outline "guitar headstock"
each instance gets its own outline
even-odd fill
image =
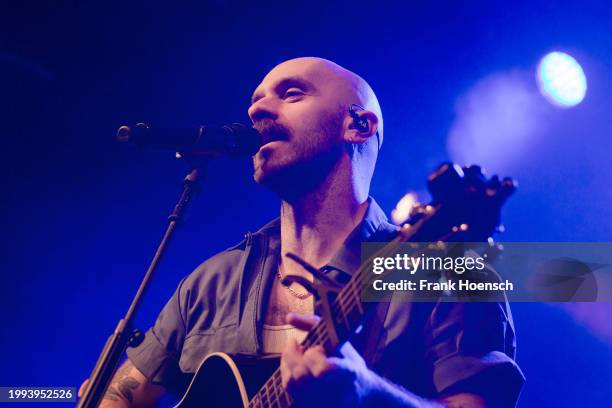
[[[480,167],[475,165],[462,167],[448,162],[443,164],[428,177],[428,187],[433,199],[431,204],[414,206],[408,221],[410,228],[402,228],[403,233],[409,231],[410,236],[406,239],[415,242],[450,241],[473,242],[480,242],[485,241],[492,236],[494,232],[503,230],[501,223],[501,209],[506,200],[516,189],[516,184],[514,180],[508,177],[501,180],[495,175],[489,178],[485,177]]]

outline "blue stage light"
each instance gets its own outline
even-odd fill
[[[586,78],[583,69],[575,59],[566,53],[558,52],[551,52],[542,58],[538,67],[537,77],[540,90],[543,96],[553,104],[560,107],[571,107],[577,105],[584,99],[587,87]]]

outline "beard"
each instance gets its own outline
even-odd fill
[[[291,202],[302,196],[305,192],[312,191],[325,180],[339,160],[344,150],[344,144],[340,138],[342,126],[343,111],[333,113],[319,122],[317,126],[304,127],[299,136],[290,128],[269,120],[258,122],[254,126],[262,135],[265,140],[270,137],[281,140],[283,144],[274,149],[260,151],[253,157],[255,181],[276,193],[281,199]]]

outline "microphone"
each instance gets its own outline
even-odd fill
[[[122,126],[117,130],[116,141],[124,143],[131,143],[143,148],[149,148],[167,150],[172,150],[181,155],[209,156],[224,155],[235,157],[249,157],[255,154],[261,145],[261,137],[258,131],[251,127],[238,123],[234,123],[217,127],[211,126],[201,126],[197,128],[185,129],[172,129],[152,128],[143,123],[138,123],[134,127]]]

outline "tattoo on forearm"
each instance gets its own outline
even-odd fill
[[[133,365],[127,361],[117,372],[115,375],[114,380],[109,387],[104,397],[106,399],[114,401],[125,400],[131,404],[133,400],[133,391],[140,386],[140,382],[128,375]]]
[[[115,397],[115,392],[114,388],[110,387],[109,388],[103,398],[104,399],[115,401],[115,402],[120,400],[116,395]]]
[[[115,398],[116,401],[118,397],[128,401],[131,404],[133,399],[132,391],[136,389],[141,384],[133,378],[128,376],[129,377],[125,377],[112,385],[109,388],[106,395]]]

